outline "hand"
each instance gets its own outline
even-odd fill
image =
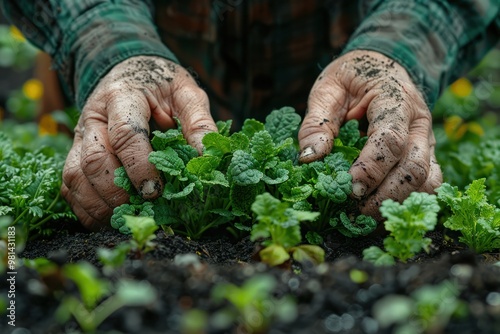
[[[301,150],[300,162],[309,162],[323,157],[331,151],[334,137],[338,135],[340,125],[347,120],[366,118],[368,122],[368,141],[350,170],[353,180],[353,197],[361,200],[360,207],[361,213],[370,215],[381,221],[379,210],[382,201],[389,198],[401,202],[413,191],[419,191],[431,193],[442,183],[442,174],[434,154],[435,140],[433,132],[431,115],[422,95],[409,76],[405,69],[396,62],[377,52],[357,50],[343,55],[327,66],[317,79],[310,93],[308,104],[308,113],[299,132],[299,139]]]
[[[152,150],[149,140],[149,122],[155,123],[156,128],[164,129],[176,127],[174,116],[180,120],[183,132],[189,143],[201,151],[202,147],[201,140],[205,133],[218,130],[209,112],[209,104],[207,96],[187,71],[175,63],[159,57],[141,56],[130,58],[115,66],[99,83],[87,101],[75,130],[74,142],[66,161],[63,172],[62,193],[83,225],[89,229],[96,230],[108,226],[113,208],[128,201],[126,192],[114,185],[114,170],[123,164],[133,184],[143,198],[152,199],[162,194],[163,183],[158,172],[152,164],[148,162],[148,155]]]

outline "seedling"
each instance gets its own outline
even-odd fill
[[[316,219],[320,214],[316,212],[302,211],[292,209],[289,203],[280,201],[268,193],[265,193],[257,196],[255,201],[252,205],[252,211],[256,214],[258,223],[252,225],[251,238],[252,241],[266,239],[261,243],[266,247],[258,253],[262,261],[272,266],[280,265],[289,260],[291,254],[296,261],[303,262],[307,260],[316,263],[324,262],[324,251],[321,247],[313,245],[299,245],[302,240],[300,225],[300,221]]]
[[[459,241],[464,243],[477,253],[482,253],[500,248],[500,209],[488,203],[485,191],[485,178],[472,181],[465,193],[458,191],[458,187],[454,187],[447,183],[442,184],[437,190],[439,200],[451,209],[452,213],[444,222],[444,226],[455,231],[460,231],[461,235]]]
[[[440,209],[435,195],[423,193],[414,192],[401,204],[389,199],[384,201],[380,208],[381,215],[386,218],[385,225],[385,229],[390,232],[390,235],[384,239],[384,245],[385,251],[376,246],[371,246],[363,251],[363,258],[378,265],[393,265],[396,258],[403,262],[405,262],[422,250],[428,251],[428,248],[431,243],[431,239],[424,237],[425,233],[434,229],[437,222],[437,213]]]
[[[81,299],[71,295],[66,295],[63,299],[56,313],[56,317],[60,323],[64,323],[68,321],[71,315],[73,316],[84,332],[95,332],[99,325],[118,309],[127,306],[144,306],[152,303],[156,298],[154,289],[148,283],[143,281],[139,282],[123,279],[118,281],[114,287],[109,281],[98,278],[98,273],[97,269],[88,263],[83,262],[76,264],[69,264],[64,267],[64,274],[76,284],[79,290]]]
[[[295,302],[290,296],[286,296],[279,299],[272,297],[272,293],[277,283],[273,276],[263,274],[250,277],[241,287],[228,283],[221,283],[215,286],[212,292],[212,297],[215,302],[219,301],[226,300],[230,303],[232,307],[223,309],[220,313],[214,316],[214,321],[219,322],[218,327],[226,327],[225,320],[235,321],[243,327],[246,333],[265,333],[271,321],[278,321],[289,322],[294,320],[297,315],[297,307]]]

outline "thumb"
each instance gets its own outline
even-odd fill
[[[347,108],[347,95],[346,90],[339,85],[333,78],[326,75],[328,68],[319,76],[311,90],[308,101],[308,110],[298,134],[300,149],[299,161],[303,163],[307,163],[322,158],[332,150],[334,139],[338,134],[341,125],[344,119]]]

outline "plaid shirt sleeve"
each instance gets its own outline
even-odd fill
[[[161,41],[153,22],[152,5],[147,1],[122,0],[110,1],[88,0],[48,0],[44,1],[22,0],[6,0],[0,2],[6,17],[23,32],[28,39],[53,57],[53,67],[57,70],[69,94],[75,101],[81,111],[86,100],[98,82],[113,66],[126,59],[138,55],[157,55],[178,62],[175,56]]]
[[[454,80],[463,75],[475,65],[500,39],[500,0],[468,0],[458,1],[430,0],[369,0],[364,7],[364,18],[347,44],[342,53],[354,50],[370,50],[379,52],[395,60],[405,68],[424,94],[427,103],[431,108],[444,88]]]

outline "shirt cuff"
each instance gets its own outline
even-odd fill
[[[433,106],[444,87],[450,80],[449,68],[453,63],[458,51],[457,39],[449,25],[449,13],[445,13],[443,8],[436,4],[424,3],[420,1],[385,1],[374,9],[364,20],[357,29],[344,49],[343,54],[355,50],[368,50],[378,52],[394,60],[405,68],[414,82],[423,94],[429,109]]]
[[[88,97],[101,78],[117,64],[133,56],[146,55],[162,57],[178,63],[177,58],[162,42],[152,21],[151,13],[148,7],[139,3],[137,7],[119,6],[112,3],[105,3],[90,9],[81,15],[70,25],[70,29],[64,34],[64,39],[61,44],[61,48],[54,58],[54,67],[58,70],[70,96],[76,103],[77,107],[82,110]]]

